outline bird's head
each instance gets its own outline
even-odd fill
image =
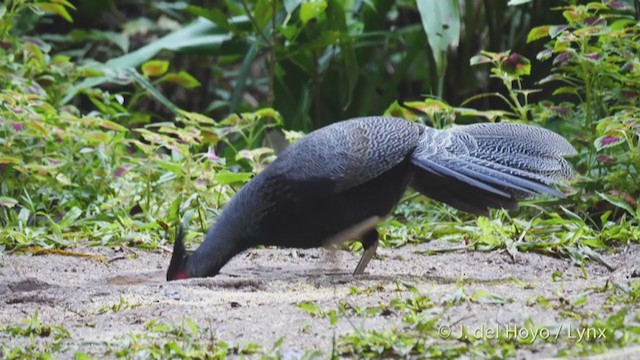
[[[179,226],[176,232],[174,247],[172,256],[168,270],[166,275],[167,281],[170,281],[191,278],[190,277],[187,271],[187,264],[190,256],[186,253],[183,241],[184,239],[185,233],[182,225]]]

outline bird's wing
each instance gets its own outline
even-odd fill
[[[279,172],[296,181],[303,182],[328,181],[336,193],[344,191],[362,184],[379,176],[404,161],[417,145],[423,126],[402,119],[383,117],[369,117],[354,119],[333,124],[313,132],[289,147],[278,159]]]
[[[560,180],[573,178],[572,168],[563,157],[576,154],[575,149],[562,137],[548,130],[542,128],[519,124],[498,123],[469,125],[446,130],[425,129],[411,160],[417,171],[413,181],[412,186],[425,195],[447,203],[460,209],[477,213],[485,213],[488,207],[498,207],[511,208],[516,207],[518,200],[529,198],[535,194],[550,194],[556,196],[563,195],[552,186],[560,184]]]

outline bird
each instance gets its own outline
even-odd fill
[[[349,240],[360,240],[364,250],[353,274],[362,274],[378,247],[379,237],[375,226],[389,215],[409,186],[430,199],[442,202],[463,211],[486,216],[491,208],[516,209],[519,201],[538,195],[564,196],[558,188],[567,187],[566,180],[574,179],[574,171],[565,157],[577,154],[574,148],[564,137],[544,128],[518,123],[496,122],[456,126],[445,129],[435,129],[421,123],[393,117],[361,117],[334,123],[311,132],[289,146],[268,166],[244,185],[225,206],[199,247],[190,254],[186,252],[183,241],[184,230],[177,232],[167,276],[168,281],[198,277],[214,277],[230,259],[247,249],[260,245],[304,249],[339,244]]]

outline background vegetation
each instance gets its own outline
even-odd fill
[[[608,266],[599,254],[640,239],[639,177],[640,99],[639,1],[525,1],[393,1],[387,0],[127,1],[5,0],[0,6],[0,251],[68,249],[83,244],[114,246],[121,244],[152,249],[172,241],[172,229],[182,218],[191,222],[189,241],[197,242],[235,191],[272,160],[284,143],[320,126],[350,117],[391,114],[441,127],[480,121],[518,121],[548,127],[566,136],[580,152],[572,161],[580,176],[565,199],[526,202],[519,212],[493,211],[492,216],[476,218],[409,193],[392,217],[381,225],[384,247],[441,239],[482,251],[505,249],[514,256],[520,251],[534,251],[566,257],[580,265],[591,259]]]

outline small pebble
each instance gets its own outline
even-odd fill
[[[181,299],[181,295],[179,291],[174,289],[165,289],[165,296],[170,299],[175,300],[179,300]]]

